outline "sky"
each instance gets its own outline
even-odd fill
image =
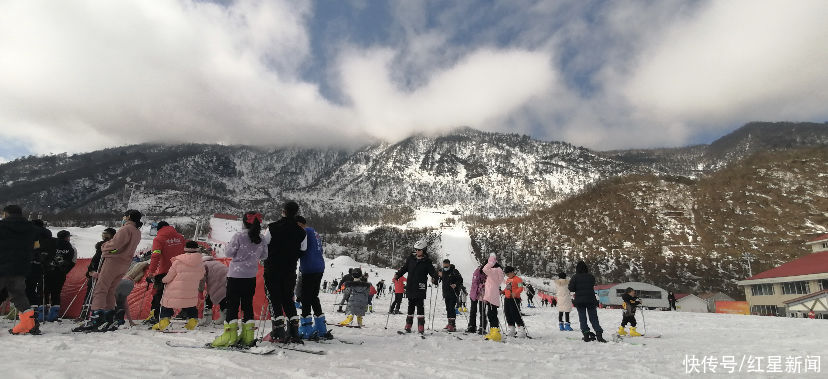
[[[233,0],[221,1],[163,0],[82,1],[0,0],[0,162],[27,154],[79,152],[143,142],[248,144],[268,146],[357,147],[379,140],[395,142],[416,133],[439,134],[465,125],[481,130],[527,134],[543,140],[560,140],[596,149],[663,147],[709,142],[750,121],[828,121],[828,0],[636,1],[546,0],[504,1],[369,1]]]

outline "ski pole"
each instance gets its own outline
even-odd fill
[[[91,303],[94,297],[94,290],[98,281],[98,277],[91,277],[92,283],[88,290],[84,305],[79,318],[83,319],[84,321],[88,319],[90,313]],[[99,275],[103,265],[103,259],[98,262],[98,266],[96,269],[96,276]]]
[[[79,294],[83,289],[86,285],[86,281],[84,281],[72,299],[61,317],[61,319],[65,317],[72,305],[79,295]],[[45,321],[45,317],[44,315],[44,319]]]
[[[644,314],[644,307],[642,307],[642,313],[641,311],[642,317],[642,323],[644,328],[644,332],[643,335],[645,335],[647,334],[646,321]]]

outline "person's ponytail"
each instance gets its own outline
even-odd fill
[[[259,244],[262,242],[261,233],[261,229],[262,215],[256,212],[249,211],[245,213],[242,221],[245,228],[248,229],[248,235],[250,240],[255,244]]]

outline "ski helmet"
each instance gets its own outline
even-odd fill
[[[423,240],[421,240],[414,244],[414,250],[423,250],[427,247],[427,243]]]

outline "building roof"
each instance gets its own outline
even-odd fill
[[[828,251],[823,252],[812,253],[769,270],[759,273],[745,280],[751,280],[775,278],[795,276],[824,273],[828,273]]]
[[[237,215],[228,214],[222,213],[216,213],[212,216],[215,218],[231,220],[239,220],[239,216]]]
[[[674,295],[676,300],[678,300],[688,296],[692,294],[680,293],[675,293]]]
[[[824,234],[822,235],[817,237],[805,243],[807,244],[811,244],[820,242],[824,241],[828,241],[828,234]]]
[[[804,300],[807,300],[814,297],[819,297],[828,294],[828,289],[823,290],[815,292],[805,295],[801,297],[785,301],[782,303],[788,304],[800,302]]]
[[[608,289],[613,287],[619,284],[620,283],[613,283],[609,284],[604,284],[596,285],[594,286],[594,290],[599,290]]]

